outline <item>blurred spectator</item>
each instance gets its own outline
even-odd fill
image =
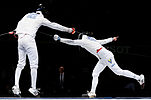
[[[62,89],[64,89],[64,67],[62,65],[60,68],[59,66],[59,71],[60,75],[59,80],[61,90]]]

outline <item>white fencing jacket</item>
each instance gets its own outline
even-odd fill
[[[35,38],[36,34],[37,31],[39,27],[43,25],[44,26],[46,26],[53,29],[65,32],[70,32],[68,33],[72,32],[72,28],[68,28],[56,23],[52,22],[51,23],[48,19],[44,18],[43,14],[39,11],[38,13],[29,13],[24,16],[18,23],[16,30],[15,28],[16,34],[18,34],[20,37],[20,33],[21,35],[26,34],[30,35]]]
[[[90,37],[86,35],[84,35],[83,34],[82,39],[74,40],[62,38],[60,38],[60,42],[65,43],[69,45],[76,45],[80,46],[85,49],[92,54],[96,56],[96,57],[100,59],[100,56],[102,58],[106,56],[111,53],[111,52],[101,45],[103,45],[113,41],[113,38],[110,38],[102,40],[97,40],[93,37]],[[100,52],[99,50],[100,54],[99,52],[99,58],[98,56],[98,52],[96,51],[100,49],[101,48]]]

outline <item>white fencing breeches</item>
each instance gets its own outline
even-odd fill
[[[108,55],[106,57],[99,59],[99,60],[94,69],[92,75],[93,79],[92,80],[91,92],[94,92],[95,93],[98,82],[98,79],[99,75],[105,68],[107,66],[117,75],[123,76],[131,78],[138,80],[139,80],[140,76],[135,74],[128,70],[123,70],[119,67],[114,58],[113,54],[109,51]],[[99,57],[99,52],[98,55]]]
[[[37,73],[38,63],[38,55],[36,43],[34,38],[33,38],[29,35],[25,35],[23,38],[19,39],[18,40],[18,54],[19,58],[15,74],[15,85],[19,87],[19,81],[20,75],[22,70],[26,64],[26,56],[27,54],[30,63],[31,73],[31,79],[32,87],[35,88],[36,86]]]
[[[26,64],[26,56],[27,54],[30,64],[30,68],[38,68],[38,55],[36,43],[34,38],[33,38],[29,35],[25,35],[24,37],[18,40],[18,57],[19,55],[18,65],[17,66],[23,69]]]

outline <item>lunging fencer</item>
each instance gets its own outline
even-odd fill
[[[20,76],[23,69],[26,64],[26,56],[27,54],[30,64],[31,73],[30,71],[31,76],[31,88],[29,88],[29,92],[33,95],[35,96],[39,95],[39,91],[36,88],[37,77],[38,61],[38,55],[37,48],[35,40],[36,33],[38,30],[40,26],[46,26],[50,28],[64,32],[66,32],[74,34],[75,31],[74,28],[68,28],[59,24],[52,22],[51,22],[47,19],[44,16],[43,8],[41,4],[40,6],[36,11],[36,12],[26,14],[18,23],[18,24],[15,30],[17,35],[18,35],[18,55],[19,57],[17,67],[15,73],[15,84],[12,88],[12,93],[13,91],[14,95],[21,96],[21,93],[19,85]],[[13,34],[13,32],[10,32],[10,34]]]
[[[92,54],[97,57],[99,61],[97,63],[94,69],[93,70],[92,76],[93,78],[92,80],[91,91],[87,93],[87,96],[90,98],[96,97],[96,86],[97,88],[99,74],[104,70],[107,65],[116,75],[123,76],[137,80],[141,86],[144,86],[145,81],[144,76],[143,74],[139,75],[136,74],[128,70],[124,70],[119,67],[114,58],[114,56],[112,52],[108,50],[104,47],[102,45],[109,43],[113,41],[116,41],[118,37],[115,37],[102,40],[97,40],[93,37],[89,37],[88,35],[82,35],[82,39],[73,40],[59,37],[58,35],[54,35],[54,39],[55,41],[59,41],[66,44],[71,45],[76,45],[80,46],[85,49]]]

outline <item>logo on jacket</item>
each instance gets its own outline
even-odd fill
[[[112,65],[110,66],[112,67],[116,64],[114,63],[112,64],[112,63],[112,59],[109,59],[108,62],[111,63]]]
[[[112,59],[109,59],[108,62],[112,64]]]

